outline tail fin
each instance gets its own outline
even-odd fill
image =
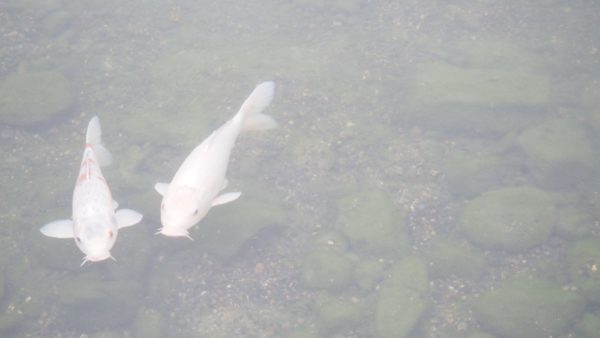
[[[99,164],[102,166],[108,165],[112,163],[112,156],[110,152],[103,146],[101,139],[102,132],[98,116],[94,116],[90,121],[88,125],[86,136],[86,143],[90,145],[94,151]]]
[[[271,81],[261,83],[257,86],[244,102],[234,119],[243,119],[243,130],[263,130],[275,127],[277,124],[275,120],[266,114],[262,114],[262,112],[270,103],[273,97],[275,84]]]

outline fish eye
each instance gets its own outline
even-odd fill
[[[198,214],[199,210],[197,209],[195,209],[193,213],[194,217],[195,216]]]
[[[78,235],[78,237],[76,237],[76,241],[79,243],[81,243],[81,239]]]
[[[111,239],[113,236],[114,235],[112,230],[108,230],[108,234]]]

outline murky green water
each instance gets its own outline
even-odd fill
[[[532,2],[450,1],[213,1],[149,2],[144,1],[5,1],[0,6],[0,190],[0,337],[595,337],[600,327],[600,190],[598,153],[600,124],[600,6],[590,1],[570,2],[550,1],[537,8]],[[194,240],[158,237],[160,196],[153,189],[154,183],[168,181],[190,150],[233,114],[255,85],[267,79],[277,82],[276,95],[268,111],[280,124],[278,129],[239,137],[228,172],[229,188],[244,192],[239,201],[214,208],[191,233]],[[117,259],[79,266],[82,255],[72,241],[47,238],[38,232],[43,223],[70,216],[71,196],[83,149],[85,128],[92,115],[100,115],[106,143],[116,162],[103,170],[119,205],[144,212],[143,222],[120,232],[112,254]]]

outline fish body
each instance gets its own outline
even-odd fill
[[[227,186],[226,173],[232,148],[240,132],[247,129],[262,130],[276,126],[276,122],[270,117],[261,113],[271,102],[274,90],[274,82],[264,82],[259,84],[244,102],[238,112],[228,121],[212,133],[189,154],[176,172],[170,183],[156,183],[155,188],[163,197],[161,204],[161,220],[162,226],[158,232],[164,235],[177,237],[181,236],[190,237],[188,230],[206,216],[211,207],[236,200],[242,192],[219,193]]]
[[[118,205],[112,198],[112,194],[100,167],[111,163],[112,159],[110,153],[103,146],[101,142],[101,129],[98,117],[94,117],[89,121],[86,137],[86,142],[78,176],[73,193],[72,206],[72,219],[54,221],[43,226],[40,230],[46,236],[58,238],[74,238],[76,244],[85,255],[83,264],[88,261],[100,261],[112,257],[110,251],[114,245],[119,229],[136,224],[142,219],[142,214],[129,209],[122,209],[115,211]]]

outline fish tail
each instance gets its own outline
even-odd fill
[[[101,137],[102,133],[98,116],[94,116],[90,121],[88,125],[86,136],[86,143],[91,146],[95,154],[99,164],[102,166],[108,165],[112,163],[112,156],[110,152],[106,149],[102,143]]]
[[[277,123],[271,116],[261,113],[271,102],[273,97],[275,84],[271,81],[266,81],[258,85],[243,103],[240,109],[234,118],[235,119],[242,119],[242,128],[245,130],[263,130],[270,129],[278,125]]]

